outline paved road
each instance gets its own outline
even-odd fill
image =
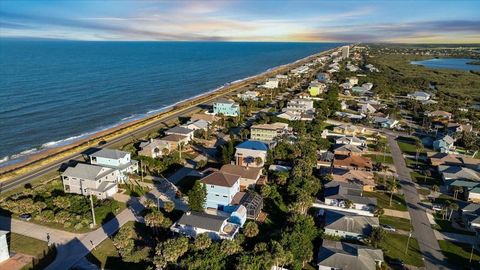
[[[426,214],[426,209],[420,205],[420,202],[416,187],[411,178],[409,169],[407,167],[401,151],[395,139],[396,136],[388,135],[388,140],[400,183],[401,183],[405,196],[414,231],[413,233],[419,244],[420,249],[425,259],[425,263],[426,269],[448,269],[447,263],[445,258],[441,252],[435,233],[431,226]]]

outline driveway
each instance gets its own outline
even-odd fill
[[[387,135],[394,163],[402,189],[403,189],[409,212],[414,230],[414,234],[419,244],[420,249],[425,259],[425,263],[426,269],[448,269],[447,263],[442,253],[435,234],[427,217],[426,210],[420,203],[419,195],[418,195],[415,183],[414,184],[411,178],[409,169],[407,167],[401,151],[396,141],[396,137],[389,134]]]

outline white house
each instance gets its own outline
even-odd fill
[[[236,165],[252,167],[263,167],[267,155],[268,147],[265,143],[258,141],[249,140],[241,143],[236,146],[235,159],[235,163]]]
[[[140,150],[138,151],[138,155],[146,156],[154,158],[162,157],[164,154],[169,152],[171,148],[171,146],[169,142],[158,139],[151,139],[145,142],[141,142],[139,146]]]
[[[269,89],[274,89],[279,87],[280,80],[276,78],[269,78],[261,87]]]
[[[205,131],[210,127],[210,123],[208,121],[200,119],[201,120],[190,121],[183,125],[181,126],[194,131],[199,130],[205,130]]]
[[[431,95],[425,92],[421,91],[416,91],[413,93],[407,94],[407,97],[411,99],[413,99],[419,101],[426,101],[430,99],[431,97]]]
[[[365,140],[359,138],[354,136],[342,136],[344,137],[337,138],[335,142],[337,144],[341,144],[352,145],[356,146],[361,147],[365,146],[366,144]]]
[[[195,238],[199,235],[205,233],[212,239],[216,240],[225,239],[232,240],[239,231],[240,225],[233,223],[228,221],[229,216],[214,215],[201,212],[186,212],[180,219],[171,226],[171,231],[179,233],[185,235],[189,237]]]
[[[114,149],[104,148],[100,150],[90,155],[89,154],[90,164],[97,165],[114,169],[118,170],[119,174],[118,183],[123,183],[129,179],[128,174],[138,171],[138,161],[131,159],[131,153]]]
[[[111,168],[82,163],[77,163],[75,166],[67,168],[61,175],[62,182],[66,193],[73,193],[86,196],[93,195],[100,199],[111,197],[118,191],[118,187],[117,183],[119,182],[120,174],[119,170]]]
[[[180,126],[176,126],[172,128],[166,131],[165,130],[165,135],[178,135],[185,136],[187,137],[189,142],[194,139],[194,134],[195,130]]]

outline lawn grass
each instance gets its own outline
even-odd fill
[[[21,270],[34,269],[42,269],[53,261],[57,253],[53,250],[49,250],[47,242],[15,233],[10,233],[7,237],[8,245],[11,252],[24,254],[29,255],[34,257],[35,262],[31,262],[23,266]]]
[[[397,142],[399,146],[399,147],[403,153],[411,155],[415,155],[416,154],[416,150],[415,143],[413,140],[409,140],[403,137],[400,137]]]
[[[403,195],[398,194],[394,194],[392,200],[392,204],[390,207],[390,194],[381,192],[364,192],[364,196],[369,197],[373,197],[377,199],[377,202],[378,206],[387,209],[391,209],[401,211],[408,211],[407,206]]]
[[[422,174],[418,172],[414,171],[413,170],[410,174],[411,177],[414,182],[419,184],[422,185],[428,185],[430,186],[435,185],[439,186],[443,185],[443,182],[441,178],[432,176],[428,176],[426,177]]]
[[[388,155],[381,155],[369,154],[365,154],[364,157],[368,157],[371,158],[373,163],[380,163],[389,164],[393,164],[393,160],[392,156]]]
[[[435,223],[437,224],[433,224],[432,227],[433,228],[436,230],[444,232],[448,232],[461,234],[470,235],[474,236],[475,234],[476,233],[472,232],[455,228],[452,225],[450,220],[447,220],[441,219],[440,215],[436,214],[434,217]]]
[[[199,177],[193,176],[187,176],[183,178],[176,184],[176,185],[183,194],[187,194],[193,187],[196,181],[200,179]]]
[[[458,243],[445,240],[438,240],[442,252],[447,259],[451,266],[456,266],[456,269],[480,269],[480,252],[474,249],[473,255],[472,262],[469,261],[472,249],[472,245]]]
[[[420,267],[424,266],[424,264],[417,240],[411,236],[409,243],[409,247],[406,255],[405,251],[407,244],[408,236],[392,233],[387,233],[380,243],[380,247],[384,252],[385,257],[394,258],[402,260],[405,264]]]
[[[398,230],[409,231],[413,228],[409,219],[394,217],[390,216],[386,216],[384,215],[379,218],[380,224],[384,224],[392,226]]]

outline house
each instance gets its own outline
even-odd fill
[[[280,80],[277,78],[269,78],[261,87],[269,89],[275,89],[279,87]]]
[[[245,101],[249,100],[253,100],[255,101],[259,99],[258,96],[259,95],[258,92],[254,91],[247,91],[243,93],[237,95],[241,100]]]
[[[347,103],[343,100],[340,105],[341,105],[341,110],[345,110],[349,108],[347,107],[349,107]]]
[[[353,145],[359,147],[363,147],[367,144],[366,143],[364,139],[361,139],[355,136],[344,136],[337,138],[335,141],[336,144],[343,145],[341,144],[349,145]]]
[[[291,121],[295,121],[303,119],[302,118],[302,116],[300,115],[287,112],[283,112],[278,114],[277,117]]]
[[[98,151],[94,153],[89,155],[90,162],[91,164],[110,168],[118,170],[119,174],[118,183],[123,183],[129,179],[128,174],[138,171],[138,162],[131,159],[131,153],[114,149],[103,148]]]
[[[367,103],[368,104],[361,104],[359,108],[358,107],[358,112],[360,113],[367,114],[371,114],[376,112],[376,108],[371,105]]]
[[[114,195],[118,190],[118,183],[120,178],[120,174],[119,170],[113,168],[82,163],[77,163],[75,166],[67,168],[61,175],[61,177],[65,193],[73,193],[86,196],[93,195],[100,199],[105,199]]]
[[[334,168],[331,170],[331,174],[333,181],[347,183],[351,183],[363,186],[362,187],[363,191],[373,192],[376,186],[373,173],[365,171],[356,170],[352,170],[339,168]]]
[[[138,151],[138,155],[151,157],[154,158],[158,158],[170,152],[171,147],[169,142],[158,139],[150,139],[147,141],[141,142],[139,146],[140,150]]]
[[[240,191],[240,176],[217,171],[212,173],[205,177],[199,181],[206,186],[207,195],[206,200],[206,207],[216,209],[223,210],[226,206],[230,205],[231,202],[236,193]]]
[[[366,211],[372,212],[377,204],[376,198],[367,197],[363,196],[363,187],[360,185],[352,183],[339,182],[331,181],[325,184],[324,197],[324,201],[325,205],[335,207],[332,209],[339,211],[343,211],[358,212],[359,215]],[[348,210],[345,206],[346,201],[352,202],[352,206]]]
[[[263,207],[263,201],[262,197],[258,194],[253,192],[238,192],[234,197],[232,201],[232,205],[242,205],[246,208],[247,212],[247,218],[250,219],[257,220],[261,211]]]
[[[176,150],[179,150],[181,144],[182,145],[187,145],[189,142],[189,138],[186,136],[174,134],[170,135],[168,135],[159,139],[161,141],[166,142],[169,146],[169,152]]]
[[[427,152],[427,156],[432,166],[446,165],[455,166],[463,166],[463,161],[462,163],[461,157],[454,154],[445,153],[431,152]]]
[[[324,239],[322,246],[319,251],[317,256],[318,268],[320,270],[333,270],[331,269],[340,270],[373,270],[380,269],[384,260],[383,254],[382,250],[373,248],[366,246],[337,241],[328,240]]]
[[[446,126],[448,135],[449,134],[452,135],[456,133],[467,132],[472,132],[473,130],[473,126],[470,124],[464,124],[448,122]]]
[[[165,131],[165,135],[178,135],[187,137],[188,142],[189,142],[194,139],[194,134],[195,130],[180,126],[176,126],[172,128]]]
[[[476,203],[468,203],[470,204],[464,206],[461,210],[462,219],[467,228],[473,229],[476,230],[480,230],[480,204]]]
[[[190,121],[193,121],[202,120],[206,121],[211,124],[214,122],[218,121],[220,118],[217,116],[209,114],[195,113],[190,117]]]
[[[342,213],[335,211],[327,211],[326,216],[325,222],[324,233],[327,235],[344,238],[356,240],[360,240],[365,239],[371,234],[373,227],[379,227],[379,219],[376,217],[372,217]]]
[[[183,125],[181,126],[183,127],[194,131],[198,130],[202,130],[207,131],[210,126],[210,124],[208,121],[200,119],[201,120],[190,121]]]
[[[230,216],[216,215],[200,212],[186,212],[180,219],[171,226],[171,231],[175,232],[194,238],[201,234],[206,233],[211,239],[216,240],[225,239],[232,240],[238,232],[240,228],[240,225],[228,221],[229,217]]]
[[[362,96],[366,96],[367,94],[367,96],[372,95],[372,92],[368,90],[367,91],[364,87],[360,86],[350,87],[352,93]]]
[[[224,99],[224,100],[217,101],[213,103],[213,113],[216,115],[221,114],[225,116],[229,116],[236,117],[240,115],[240,106],[236,103],[230,100],[228,100]]]
[[[336,126],[333,128],[333,132],[350,136],[354,136],[358,134],[362,134],[365,133],[365,128],[352,125],[338,125],[340,126]]]
[[[442,177],[443,180],[447,182],[451,182],[455,180],[464,180],[469,181],[480,182],[480,174],[474,170],[468,168],[457,166],[440,165],[439,167],[438,165],[438,171]]]
[[[346,79],[348,80],[347,81],[353,86],[357,85],[358,83],[358,78],[356,77],[350,77]]]
[[[325,92],[327,85],[316,80],[314,80],[309,84],[308,91],[309,92],[311,96],[317,96]]]
[[[248,188],[253,188],[262,177],[264,177],[262,174],[262,167],[245,167],[237,165],[226,164],[221,167],[220,172],[238,176],[240,177],[239,182],[240,180],[240,190],[244,190]]]
[[[480,203],[480,182],[477,186],[469,190],[468,189],[467,196],[467,201],[473,202],[476,203]]]
[[[362,170],[371,171],[373,167],[371,158],[364,157],[358,154],[351,154],[349,155],[335,155],[335,157],[332,164],[334,168],[341,168],[353,170]]]
[[[319,73],[316,75],[316,79],[320,82],[329,82],[330,80],[330,74],[328,73]]]
[[[365,90],[369,91],[373,88],[373,84],[368,82],[369,83],[366,83],[362,84],[362,86]]]
[[[448,153],[453,152],[455,151],[455,147],[454,145],[455,141],[451,136],[447,135],[446,135],[441,138],[433,142],[433,149],[436,151],[443,153]]]
[[[288,124],[284,123],[276,122],[278,123],[268,124],[264,124],[252,125],[250,129],[250,137],[252,140],[268,142],[274,141],[277,138],[290,133],[291,132],[291,128],[289,128]]]
[[[309,72],[310,68],[308,66],[304,65],[293,69],[290,71],[294,76],[298,77],[303,75],[304,74]]]
[[[383,128],[387,128],[391,129],[398,125],[399,123],[399,121],[398,120],[382,117],[373,116],[373,121],[374,125]]]
[[[446,112],[447,111],[435,110],[437,111],[427,112],[425,113],[428,117],[440,119],[445,119],[450,120],[452,117],[452,113]]]
[[[258,141],[250,140],[243,142],[236,146],[235,159],[235,165],[254,167],[263,167],[267,155],[268,147],[265,143]]]
[[[334,149],[334,154],[337,155],[343,155],[347,156],[352,155],[361,155],[363,152],[364,151],[360,148],[353,144],[340,144],[342,145],[337,145]]]
[[[312,113],[315,111],[314,106],[314,102],[313,100],[303,99],[292,99],[287,103],[287,107],[286,112],[288,112],[296,115],[300,115],[308,113]]]
[[[419,101],[426,101],[430,99],[431,97],[431,95],[425,92],[420,91],[416,91],[413,93],[407,94],[407,98],[408,98]]]
[[[330,168],[334,159],[334,153],[333,153],[329,151],[325,151],[319,155],[317,162],[317,168],[325,167]]]

